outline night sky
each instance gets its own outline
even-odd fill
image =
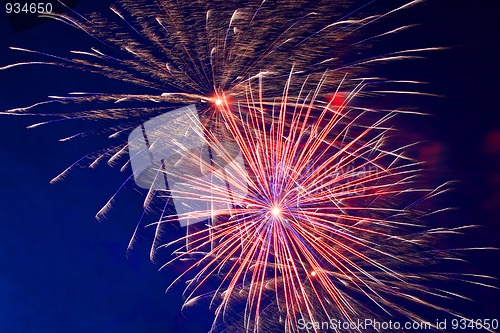
[[[83,332],[207,332],[212,319],[201,309],[198,315],[181,313],[182,296],[177,288],[165,295],[164,290],[179,272],[172,268],[158,272],[162,262],[150,263],[149,258],[150,232],[142,232],[133,251],[126,253],[127,245],[142,211],[143,194],[131,184],[121,192],[106,219],[100,223],[93,217],[129,175],[106,165],[96,169],[76,169],[63,181],[52,185],[48,182],[70,164],[100,145],[94,138],[85,138],[67,143],[57,142],[59,138],[75,133],[77,125],[64,122],[33,129],[25,129],[35,121],[27,117],[0,116],[0,199],[0,333],[21,332]],[[406,12],[402,20],[419,24],[409,45],[446,46],[450,48],[395,69],[403,71],[415,78],[430,82],[425,89],[445,97],[419,99],[420,108],[432,115],[404,125],[419,138],[426,138],[419,152],[421,158],[427,161],[438,180],[457,179],[454,191],[443,199],[445,206],[458,208],[439,219],[457,224],[479,224],[483,226],[460,240],[460,245],[499,246],[500,200],[500,182],[499,65],[500,17],[493,1],[469,1],[435,0]],[[48,95],[64,95],[72,91],[134,91],[135,87],[98,76],[57,67],[29,66],[0,71],[0,111],[44,100]],[[15,62],[20,53],[7,49],[12,46],[46,50],[58,54],[96,44],[91,38],[60,23],[51,21],[20,30],[9,23],[2,4],[0,19],[0,67]],[[497,291],[477,289],[472,296],[477,302],[463,305],[474,318],[500,317]],[[468,258],[472,263],[470,272],[500,276],[498,251],[471,253]],[[75,10],[84,13],[90,10],[107,10],[105,5],[93,5],[77,3]],[[172,229],[172,238],[182,234]]]

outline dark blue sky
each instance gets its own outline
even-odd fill
[[[141,214],[142,198],[131,185],[122,192],[108,218],[101,223],[93,217],[128,176],[117,169],[105,167],[94,170],[79,169],[64,181],[53,185],[48,182],[70,164],[95,149],[95,139],[85,140],[65,145],[56,140],[79,130],[75,124],[60,124],[32,130],[25,129],[34,119],[14,117],[1,117],[0,122],[2,162],[0,168],[0,223],[0,332],[76,332],[118,332],[123,333],[146,332],[173,332],[175,327],[183,326],[189,332],[207,332],[209,320],[186,321],[180,311],[182,297],[177,289],[165,296],[164,291],[177,273],[168,271],[158,272],[159,265],[150,263],[148,249],[151,239],[147,235],[127,257],[126,248]],[[124,86],[117,82],[49,66],[30,66],[0,73],[0,110],[46,99],[50,94],[65,94],[71,91],[118,91]],[[23,46],[60,52],[82,47],[81,34],[53,21],[14,33],[3,12],[0,16],[0,65],[16,62],[20,53],[7,50],[8,46]],[[89,7],[79,5],[76,9],[86,11]],[[90,41],[83,38],[83,43]]]
[[[25,127],[33,120],[23,117],[0,117],[0,290],[0,332],[51,332],[121,332],[206,332],[208,327],[204,314],[186,319],[180,313],[181,296],[177,289],[165,296],[164,291],[177,272],[170,270],[158,272],[158,265],[148,261],[148,232],[141,238],[135,250],[126,256],[126,248],[141,212],[142,197],[131,184],[122,192],[107,219],[98,223],[93,216],[128,176],[115,168],[102,167],[95,170],[78,169],[60,183],[50,185],[49,181],[69,164],[95,148],[95,141],[85,139],[70,143],[57,142],[63,135],[74,133],[73,125],[59,123],[28,131]],[[421,154],[432,161],[437,177],[460,180],[454,193],[446,198],[448,206],[460,208],[446,217],[458,224],[481,224],[485,226],[472,234],[465,243],[498,246],[500,207],[500,126],[498,122],[499,104],[499,18],[492,1],[485,0],[464,5],[461,1],[435,1],[409,12],[411,21],[423,23],[414,34],[416,44],[443,45],[454,47],[403,69],[430,82],[429,89],[447,97],[421,101],[423,108],[433,115],[420,123],[406,125],[415,132],[424,130],[430,143]],[[90,74],[50,67],[37,66],[12,69],[0,72],[0,109],[26,105],[45,99],[49,95],[78,91],[131,89],[122,83],[99,78]],[[8,45],[52,50],[56,53],[92,44],[91,40],[57,22],[50,22],[14,33],[3,11],[0,15],[0,66],[15,62],[19,53],[8,50]],[[479,302],[469,305],[475,317],[499,315],[498,293],[479,291],[474,296]],[[473,272],[498,275],[498,254],[472,254]],[[75,9],[84,12],[94,6],[78,4]]]

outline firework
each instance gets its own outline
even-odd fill
[[[450,292],[431,288],[425,284],[436,279],[453,280],[452,274],[422,271],[416,277],[416,268],[437,260],[452,258],[450,253],[432,254],[428,247],[436,235],[460,233],[460,229],[430,228],[425,225],[416,206],[448,189],[447,183],[437,188],[421,188],[417,181],[421,165],[406,155],[407,146],[394,145],[389,124],[397,112],[385,114],[348,105],[363,89],[362,83],[348,95],[342,104],[336,105],[319,97],[329,78],[325,77],[314,91],[303,90],[296,97],[289,94],[291,75],[280,98],[270,106],[259,98],[265,94],[265,83],[248,83],[245,100],[238,103],[238,113],[223,112],[229,133],[234,139],[245,162],[245,167],[233,163],[233,169],[222,168],[235,159],[216,135],[208,133],[209,146],[219,165],[205,162],[198,154],[190,154],[188,164],[213,170],[211,179],[175,174],[167,169],[162,171],[169,177],[180,177],[185,186],[179,191],[170,189],[168,195],[188,199],[195,203],[188,213],[165,216],[156,225],[200,217],[213,217],[205,229],[161,247],[172,246],[186,240],[190,243],[174,252],[176,256],[169,264],[178,260],[192,260],[193,264],[181,276],[191,276],[185,292],[187,306],[204,296],[197,293],[203,283],[218,276],[221,285],[212,295],[212,304],[218,302],[215,313],[220,320],[235,299],[245,304],[244,327],[246,331],[266,330],[267,316],[280,317],[285,332],[298,332],[297,323],[339,320],[354,322],[362,315],[377,318],[383,313],[423,322],[425,318],[401,305],[410,302],[455,315],[461,315],[436,304],[433,299],[450,298]],[[207,209],[198,209],[197,200],[204,203],[207,199],[214,204]],[[227,182],[233,190],[231,201],[227,199]],[[221,104],[220,108],[230,108],[229,104]],[[277,312],[270,315],[269,308]]]
[[[90,153],[77,160],[52,179],[52,183],[62,180],[72,169],[79,167],[94,168],[105,161],[110,165],[116,165],[122,158],[127,157],[128,143],[124,138],[132,131],[155,117],[195,102],[201,121],[208,131],[224,134],[226,125],[221,112],[237,112],[236,101],[244,96],[246,83],[249,79],[270,76],[278,78],[287,76],[293,63],[295,76],[310,77],[310,82],[318,81],[326,70],[338,83],[349,72],[348,80],[343,81],[343,90],[350,91],[360,82],[371,83],[372,89],[365,88],[363,94],[424,94],[411,87],[421,82],[407,80],[403,81],[371,76],[370,67],[383,63],[417,57],[421,53],[439,48],[392,50],[379,53],[370,49],[377,41],[407,31],[411,26],[394,25],[390,19],[399,12],[419,3],[421,1],[401,2],[386,8],[371,8],[369,4],[361,7],[348,1],[333,4],[329,1],[315,2],[309,11],[308,4],[299,1],[279,3],[262,2],[238,3],[194,1],[160,1],[153,4],[143,1],[119,1],[110,8],[110,15],[94,13],[85,16],[68,9],[69,13],[47,13],[43,15],[67,24],[94,38],[97,45],[88,50],[73,50],[64,55],[57,55],[16,46],[11,49],[28,54],[36,54],[38,58],[0,67],[2,71],[18,66],[39,65],[55,65],[93,73],[135,85],[141,93],[75,92],[65,96],[52,96],[49,100],[9,110],[4,113],[50,118],[29,126],[32,128],[64,120],[87,120],[89,125],[77,133],[60,139],[65,142],[92,135],[111,139],[107,147]],[[281,92],[281,85],[267,83],[266,96],[260,96],[264,103],[271,103]],[[114,195],[95,216],[100,220],[110,208]],[[342,102],[344,92],[338,91],[336,103]],[[300,89],[299,85],[288,88],[295,93]],[[130,164],[127,160],[121,167],[122,172]],[[145,209],[150,209],[150,200],[145,200]],[[222,102],[228,107],[222,109],[218,107]],[[332,86],[328,91],[335,91],[336,87]],[[65,111],[53,112],[61,108]],[[312,90],[314,85],[305,88]]]
[[[11,114],[41,115],[38,111],[60,104],[67,106],[85,105],[85,111],[41,114],[51,119],[31,126],[35,127],[63,119],[98,120],[95,133],[117,139],[137,130],[138,138],[85,156],[52,180],[57,181],[76,165],[95,166],[104,159],[113,165],[129,151],[132,159],[123,165],[124,169],[162,140],[148,141],[152,136],[145,130],[149,121],[189,109],[197,124],[192,130],[202,148],[180,143],[171,145],[178,151],[152,167],[150,175],[133,174],[138,185],[148,188],[143,207],[151,209],[153,200],[163,196],[187,205],[172,215],[161,207],[150,257],[160,248],[180,244],[171,263],[185,259],[194,263],[177,280],[188,279],[186,307],[207,296],[200,290],[209,279],[217,279],[220,287],[208,294],[215,309],[214,330],[226,313],[235,312],[230,304],[243,302],[242,320],[245,331],[265,330],[271,319],[281,320],[277,330],[297,331],[299,321],[341,320],[353,322],[362,315],[380,319],[389,314],[418,321],[425,319],[404,304],[410,303],[459,316],[435,300],[463,297],[450,291],[428,287],[429,281],[458,279],[479,284],[483,276],[462,276],[424,270],[416,276],[416,267],[454,257],[446,251],[434,252],[428,247],[436,235],[461,233],[461,229],[427,228],[421,216],[432,213],[423,203],[448,189],[448,184],[435,188],[421,188],[417,182],[421,164],[406,154],[413,144],[400,145],[392,137],[393,118],[402,111],[383,110],[358,102],[364,97],[380,94],[426,94],[406,87],[421,83],[369,76],[372,65],[411,58],[438,48],[396,50],[376,54],[371,49],[378,39],[403,32],[411,26],[383,26],[378,23],[421,1],[413,1],[376,12],[346,3],[315,2],[314,9],[305,12],[306,2],[256,2],[243,5],[199,1],[179,2],[159,1],[152,5],[145,1],[121,1],[111,8],[113,19],[96,13],[84,17],[78,13],[45,15],[75,27],[97,40],[97,46],[87,50],[71,51],[70,55],[54,55],[19,47],[11,49],[42,55],[50,60],[20,62],[0,68],[4,70],[20,65],[48,64],[72,68],[135,84],[142,93],[73,93],[68,96],[53,96],[50,100],[5,112]],[[161,228],[171,222],[189,226],[194,221],[207,221],[207,226],[174,242],[161,245]],[[102,217],[111,205],[114,195],[96,216]],[[83,132],[60,140],[66,141],[88,134]],[[147,148],[133,149],[136,142]]]
[[[402,33],[410,27],[395,25],[390,18],[421,1],[402,2],[391,7],[374,9],[367,5],[360,7],[348,2],[319,1],[308,11],[308,4],[300,1],[277,3],[259,1],[242,4],[237,3],[194,1],[159,1],[154,4],[144,1],[120,1],[111,7],[110,15],[95,13],[84,16],[68,9],[69,13],[47,13],[43,15],[65,23],[94,38],[96,45],[88,50],[73,50],[62,56],[16,46],[11,49],[29,54],[37,54],[37,60],[29,59],[0,68],[4,70],[19,66],[44,64],[66,67],[89,72],[137,85],[138,94],[105,92],[95,93],[75,92],[65,96],[52,96],[50,100],[6,111],[11,114],[43,115],[51,119],[30,126],[34,127],[61,120],[96,120],[101,121],[89,129],[62,139],[68,141],[92,134],[115,139],[123,138],[132,130],[151,118],[185,105],[202,102],[198,108],[205,126],[211,126],[210,130],[215,131],[220,127],[221,115],[216,103],[236,101],[244,95],[245,82],[256,77],[286,77],[293,63],[295,75],[319,79],[326,69],[339,81],[349,71],[349,81],[344,82],[344,89],[353,89],[361,80],[372,81],[374,88],[364,90],[368,93],[420,93],[411,87],[381,88],[391,80],[379,77],[368,77],[370,67],[387,62],[417,57],[420,53],[437,48],[405,50],[396,49],[379,53],[370,49],[378,40]],[[86,156],[67,169],[53,181],[60,179],[75,166],[94,166],[106,160],[113,165],[128,147],[123,142]],[[271,100],[280,94],[281,86],[269,84],[268,92]],[[65,109],[78,108],[74,111],[50,112],[50,108],[57,108],[61,103]],[[412,86],[419,82],[405,81],[405,85]],[[299,86],[289,88],[296,92]]]

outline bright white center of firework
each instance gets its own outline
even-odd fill
[[[281,214],[281,209],[278,207],[273,207],[271,210],[272,215],[276,217],[279,217]]]
[[[217,99],[215,102],[216,105],[218,106],[222,105],[222,103],[221,99]]]

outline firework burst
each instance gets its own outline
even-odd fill
[[[432,253],[428,247],[435,235],[460,233],[462,229],[428,228],[422,221],[416,208],[424,201],[447,190],[447,183],[437,188],[423,188],[418,186],[421,164],[405,155],[410,146],[392,148],[390,122],[397,112],[383,114],[349,105],[362,90],[363,84],[356,87],[339,106],[320,98],[329,78],[324,77],[313,92],[303,89],[295,96],[289,94],[291,75],[280,98],[271,104],[262,102],[266,87],[262,81],[248,84],[244,101],[238,102],[238,113],[223,112],[229,136],[233,138],[245,162],[244,167],[233,163],[235,153],[228,150],[220,138],[207,131],[210,149],[216,158],[207,164],[196,153],[189,156],[189,165],[198,165],[213,172],[210,179],[174,174],[168,170],[162,170],[168,177],[180,177],[186,185],[181,191],[170,190],[168,195],[197,202],[209,200],[212,204],[208,209],[192,209],[189,213],[166,216],[156,224],[159,229],[163,223],[211,217],[208,227],[162,247],[188,242],[175,252],[176,256],[169,264],[178,260],[191,260],[195,262],[179,278],[190,276],[186,291],[186,306],[207,295],[197,293],[202,284],[218,275],[221,286],[211,294],[213,304],[218,302],[215,314],[220,320],[234,299],[245,303],[244,326],[246,331],[258,331],[266,327],[266,315],[271,307],[275,312],[273,318],[279,317],[286,332],[295,332],[299,321],[316,322],[337,319],[353,322],[362,316],[380,317],[380,313],[424,322],[424,318],[401,305],[409,302],[461,316],[435,303],[433,299],[456,297],[460,295],[427,287],[425,283],[438,279],[452,280],[454,275],[422,270],[416,277],[415,266],[424,266],[430,262],[452,258],[449,252]],[[232,189],[230,202],[226,199],[228,188]],[[226,103],[220,108],[230,108]]]
[[[68,9],[69,13],[48,13],[43,15],[67,24],[95,38],[97,45],[87,50],[74,50],[63,56],[16,46],[11,49],[40,57],[1,67],[3,71],[17,66],[36,65],[55,65],[93,73],[137,85],[140,94],[102,92],[98,93],[75,92],[65,96],[51,96],[50,100],[6,111],[11,114],[43,115],[51,119],[30,126],[35,127],[62,120],[97,120],[102,124],[60,140],[69,141],[92,134],[115,139],[122,138],[147,120],[183,105],[202,102],[198,109],[206,126],[216,131],[221,125],[221,110],[217,104],[223,102],[233,106],[228,112],[237,110],[232,103],[244,96],[245,82],[253,78],[269,76],[286,77],[292,63],[297,75],[319,79],[326,69],[339,81],[348,70],[350,75],[343,88],[349,91],[362,80],[372,81],[374,89],[365,89],[366,93],[421,93],[412,87],[420,82],[411,81],[399,82],[405,86],[393,90],[389,80],[378,77],[367,77],[370,68],[377,64],[417,57],[422,53],[436,48],[393,50],[377,54],[370,49],[377,41],[408,30],[411,26],[394,26],[390,19],[399,12],[419,3],[420,1],[402,2],[388,8],[370,8],[370,4],[360,7],[348,2],[315,1],[313,5],[307,2],[260,2],[238,3],[195,1],[159,1],[154,4],[144,1],[120,1],[111,7],[111,16],[95,13],[84,16]],[[91,154],[78,161],[53,180],[61,179],[74,166],[95,166],[106,159],[112,165],[127,148],[125,142]],[[268,91],[273,97],[280,95],[281,86],[269,84]],[[76,111],[50,112],[61,104]],[[289,88],[296,93],[299,86]],[[78,104],[86,105],[82,110]]]

